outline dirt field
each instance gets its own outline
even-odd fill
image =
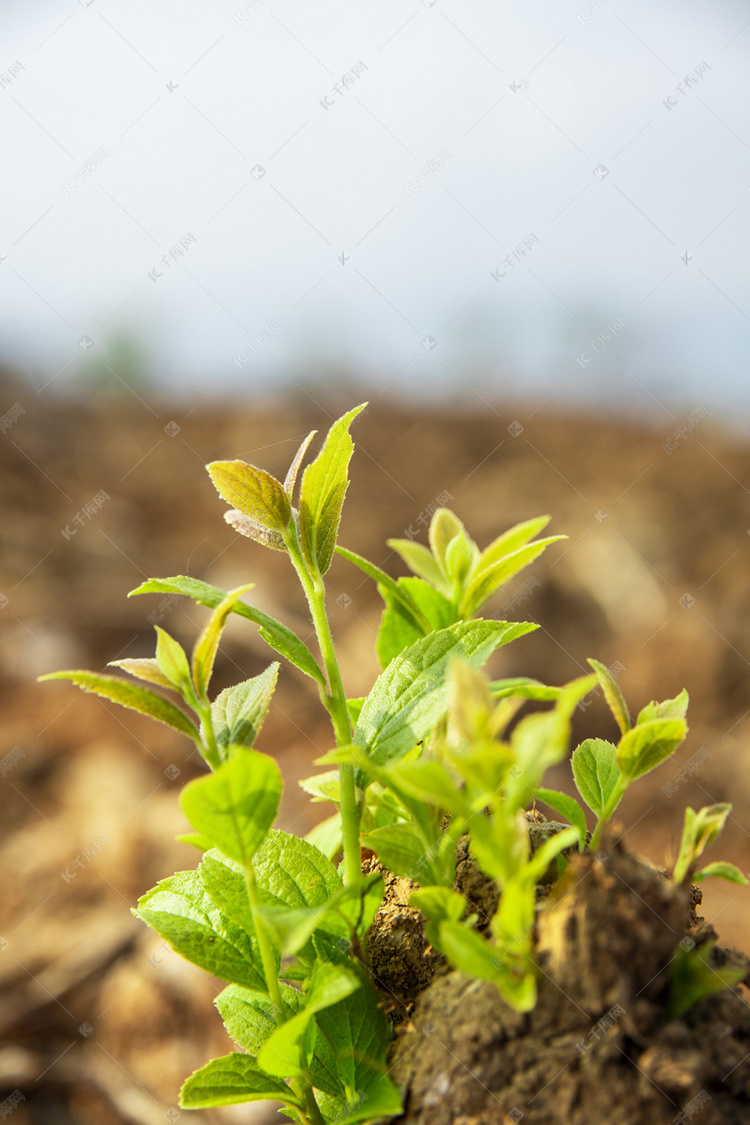
[[[101,669],[109,659],[153,654],[154,620],[189,646],[203,617],[194,607],[125,595],[146,577],[187,573],[227,588],[255,580],[251,600],[305,636],[310,633],[303,600],[281,556],[239,537],[226,525],[203,463],[218,458],[243,458],[282,476],[301,437],[355,404],[353,396],[207,409],[106,398],[65,406],[8,381],[0,413],[23,407],[0,435],[3,493],[0,652],[3,716],[0,773],[4,814],[0,932],[0,1100],[14,1098],[13,1125],[147,1125],[187,1118],[175,1108],[179,1084],[191,1070],[230,1047],[212,1002],[218,983],[181,960],[129,915],[129,907],[160,878],[196,863],[196,851],[172,840],[185,826],[176,802],[181,786],[201,770],[189,743],[170,731],[62,684],[36,685],[35,675],[64,667]],[[620,809],[629,847],[664,865],[674,856],[684,806],[734,801],[732,824],[710,854],[750,870],[750,592],[750,450],[726,437],[709,417],[676,432],[691,410],[654,430],[555,414],[549,408],[488,406],[481,413],[405,411],[379,400],[355,423],[356,450],[340,540],[395,574],[404,572],[384,539],[424,534],[429,511],[440,499],[459,514],[480,546],[518,520],[551,513],[550,533],[568,534],[490,605],[497,616],[538,621],[542,628],[503,651],[491,671],[561,683],[583,672],[587,655],[620,666],[619,680],[633,709],[689,689],[691,734],[675,760],[637,784]],[[294,783],[331,744],[314,690],[297,670],[286,668],[259,747],[276,755],[287,778],[280,827],[304,833],[318,818]],[[339,558],[330,571],[330,607],[350,695],[366,693],[378,671],[373,646],[379,604],[372,584]],[[749,950],[749,890],[715,880],[704,886],[704,916],[715,924],[723,943]],[[274,657],[248,622],[233,621],[216,666],[215,689],[259,672]],[[616,728],[597,697],[577,718],[577,736],[612,737]],[[192,1115],[193,1122],[265,1122],[269,1109],[251,1106]],[[569,788],[569,771],[561,767],[547,784]]]

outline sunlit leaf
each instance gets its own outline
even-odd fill
[[[620,729],[622,735],[632,728],[632,722],[627,704],[621,690],[614,677],[607,667],[600,662],[592,658],[588,658],[588,663],[595,671],[600,685],[610,708]]]
[[[213,462],[206,466],[213,483],[222,498],[233,508],[264,526],[282,535],[286,533],[291,517],[291,504],[282,484],[267,472],[241,460]]]
[[[236,1104],[261,1100],[280,1100],[286,1105],[301,1107],[300,1103],[283,1079],[270,1076],[263,1072],[254,1058],[247,1054],[235,1052],[213,1060],[193,1073],[184,1083],[180,1092],[179,1104],[182,1109],[196,1109]]]
[[[210,775],[190,782],[181,793],[180,804],[193,827],[229,857],[244,865],[248,864],[264,840],[276,816],[282,787],[281,774],[275,761],[266,755],[240,746],[229,758]]]
[[[617,786],[620,778],[620,772],[617,762],[617,748],[610,742],[600,739],[587,739],[574,750],[571,761],[574,779],[579,792],[588,806],[597,816],[601,817],[614,790]]]
[[[214,662],[223,630],[227,620],[240,596],[253,587],[252,583],[229,591],[214,611],[195,644],[192,655],[192,671],[196,692],[200,698],[206,698],[206,694],[213,670]]]
[[[259,625],[259,634],[270,646],[321,685],[325,687],[325,677],[306,645],[289,628],[263,612],[237,599],[232,606],[232,612]],[[148,580],[129,593],[128,597],[148,593],[163,593],[187,596],[202,605],[212,608],[218,607],[226,597],[226,593],[214,585],[186,576],[176,576],[167,578]]]
[[[380,676],[365,700],[352,740],[377,764],[402,756],[411,746],[423,739],[445,712],[448,698],[448,671],[453,660],[463,659],[475,668],[480,668],[496,648],[533,630],[536,626],[526,623],[497,622],[480,620],[458,623],[421,639],[402,652]]]
[[[332,425],[317,457],[305,470],[302,479],[299,504],[299,527],[302,549],[309,566],[315,572],[322,575],[329,569],[336,543],[343,504],[348,485],[348,465],[355,446],[348,431],[353,420],[366,407],[364,403],[345,414]]]
[[[37,677],[41,681],[59,679],[70,680],[87,693],[92,693],[144,714],[187,735],[200,746],[200,739],[198,730],[184,712],[162,696],[118,678],[98,674],[83,670],[50,673]]]

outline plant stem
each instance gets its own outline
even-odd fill
[[[281,993],[271,941],[260,911],[261,904],[251,863],[244,867],[245,881],[261,958],[265,980],[274,1011],[274,1016],[277,1027],[281,1026],[290,1017]],[[311,1082],[305,1078],[291,1079],[291,1087],[305,1106],[306,1119],[313,1125],[325,1125],[324,1119],[315,1100]]]
[[[202,752],[207,762],[212,770],[216,770],[221,764],[221,755],[220,755],[213,725],[210,703],[195,708],[203,725],[205,737],[202,747]]]
[[[352,733],[345,692],[325,606],[325,586],[321,576],[310,573],[296,536],[287,543],[291,560],[296,569],[308,601],[329,685],[329,694],[324,702],[331,718],[337,748],[350,745]],[[361,876],[360,829],[361,814],[356,795],[355,769],[351,764],[341,763],[339,770],[341,795],[340,807],[343,833],[344,866],[347,884],[351,885]]]
[[[589,852],[595,852],[599,844],[603,828],[615,811],[629,785],[629,781],[621,777],[611,794],[599,819],[589,842]]]
[[[325,1125],[325,1120],[318,1106],[313,1093],[312,1087],[309,1083],[305,1082],[304,1087],[301,1091],[305,1104],[306,1114],[312,1125]]]
[[[265,978],[268,992],[274,1007],[274,1016],[278,1027],[289,1017],[281,994],[272,944],[263,919],[260,912],[261,903],[256,884],[252,865],[248,863],[244,866],[245,881]]]
[[[352,734],[344,688],[325,609],[325,590],[322,580],[318,579],[314,584],[311,608],[325,667],[329,678],[331,713],[337,747],[350,744]],[[341,763],[339,768],[342,825],[346,879],[349,886],[361,877],[360,829],[361,816],[356,795],[355,772],[351,764]]]

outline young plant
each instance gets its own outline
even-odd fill
[[[732,882],[748,885],[748,880],[736,866],[724,861],[715,862],[697,870],[697,862],[702,853],[720,835],[733,806],[727,802],[704,807],[697,812],[688,806],[685,811],[684,825],[678,857],[671,875],[675,883],[691,882],[697,883],[711,876],[719,876]]]
[[[572,755],[578,791],[598,818],[592,849],[628,785],[670,755],[685,736],[687,695],[644,708],[633,725],[613,677],[594,660],[594,673],[559,688],[521,677],[486,683],[479,671],[494,651],[538,626],[476,617],[488,598],[561,536],[536,539],[549,517],[519,523],[481,550],[447,508],[435,512],[429,530],[430,549],[407,539],[388,541],[414,574],[394,580],[379,567],[336,545],[353,446],[349,430],[365,403],[335,421],[301,479],[295,508],[296,479],[315,430],[302,443],[283,482],[243,460],[219,461],[206,466],[217,491],[231,507],[224,517],[242,536],[287,555],[305,593],[317,641],[318,656],[286,625],[242,600],[252,583],[228,592],[187,576],[147,580],[131,594],[167,593],[187,596],[212,611],[189,656],[177,641],[157,625],[155,657],[112,662],[141,683],[86,671],[58,671],[40,679],[63,679],[172,727],[193,740],[210,772],[186,785],[179,800],[192,831],[181,837],[204,853],[198,867],[166,878],[141,898],[134,912],[188,960],[227,982],[216,1003],[229,1035],[239,1048],[199,1069],[182,1086],[180,1106],[197,1109],[263,1099],[278,1100],[299,1125],[351,1125],[401,1112],[400,1097],[385,1068],[390,1032],[368,969],[367,934],[384,897],[382,876],[362,873],[360,844],[373,850],[384,866],[421,884],[411,901],[425,913],[427,938],[459,969],[495,983],[511,1005],[528,1011],[537,993],[532,954],[537,882],[567,848],[586,845],[586,816],[576,799],[540,787],[546,769],[566,756],[573,710],[599,682],[621,728],[619,744],[587,739]],[[301,783],[314,799],[332,802],[338,811],[304,839],[274,828],[283,783],[275,760],[254,748],[275,691],[279,663],[211,698],[209,688],[223,629],[232,613],[252,621],[271,648],[313,680],[330,719],[335,748],[323,759],[335,769]],[[336,551],[374,578],[385,603],[376,644],[382,671],[365,699],[347,698],[327,614],[325,577]],[[500,889],[499,904],[484,934],[455,885],[457,842],[465,834],[476,862]],[[524,810],[537,795],[571,822],[532,853]],[[685,841],[674,877],[687,877],[713,830],[702,810]],[[553,705],[513,722],[525,700]]]
[[[597,849],[604,829],[632,782],[654,769],[673,754],[686,737],[688,729],[686,721],[688,694],[684,689],[676,698],[659,703],[652,702],[642,709],[633,723],[623,695],[612,674],[604,665],[593,659],[589,659],[599,685],[621,731],[621,737],[616,745],[606,740],[595,738],[587,739],[574,750],[571,762],[576,789],[598,819],[588,845],[593,852]],[[535,795],[574,824],[585,823],[585,815],[579,803],[566,794],[539,787]]]
[[[186,576],[149,580],[131,592],[184,594],[213,611],[189,658],[179,643],[157,625],[155,657],[112,662],[141,683],[85,671],[55,672],[41,679],[69,679],[82,688],[163,722],[193,740],[211,772],[187,784],[179,800],[193,831],[181,837],[205,852],[198,868],[170,876],[141,898],[134,912],[188,959],[228,983],[216,1002],[230,1036],[241,1049],[207,1064],[188,1079],[181,1092],[181,1106],[195,1108],[274,1098],[300,1123],[347,1125],[400,1111],[399,1095],[384,1068],[389,1031],[369,977],[365,937],[383,897],[382,877],[361,874],[360,821],[399,807],[400,792],[382,789],[366,810],[364,794],[370,780],[357,761],[377,771],[419,756],[419,748],[442,723],[449,703],[450,667],[457,661],[478,670],[496,648],[534,629],[535,625],[473,618],[490,594],[542,551],[553,538],[528,545],[547,518],[514,528],[481,553],[453,514],[442,509],[433,521],[434,585],[420,577],[396,581],[344,550],[376,577],[388,601],[379,644],[385,669],[364,701],[347,700],[325,606],[325,575],[333,559],[353,446],[348,430],[364,404],[333,423],[316,458],[304,469],[296,508],[293,499],[299,469],[314,432],[302,442],[283,483],[261,469],[238,460],[211,463],[207,469],[221,497],[232,506],[224,517],[240,534],[288,556],[306,596],[318,644],[319,658],[287,626],[241,600],[252,584],[228,592]],[[327,851],[344,850],[340,869],[313,843],[273,828],[283,783],[275,761],[254,748],[275,689],[279,663],[210,699],[209,687],[223,628],[232,612],[253,621],[270,647],[315,681],[340,754],[335,782],[325,793],[339,808]],[[416,823],[425,825],[432,847],[440,828],[426,802],[407,797]],[[457,836],[453,826],[440,844],[448,871]],[[533,681],[517,681],[520,691],[535,692]],[[176,694],[186,710],[160,692]],[[347,757],[356,745],[358,760]]]

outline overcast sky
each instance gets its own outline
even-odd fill
[[[3,158],[0,248],[0,351],[63,389],[82,361],[108,363],[113,336],[137,333],[153,359],[155,373],[179,387],[287,387],[310,371],[350,369],[403,394],[535,388],[563,399],[633,397],[730,409],[750,404],[750,298],[746,252],[750,230],[750,8],[739,0],[576,0],[473,0],[383,0],[379,3],[285,0],[4,1],[0,18],[0,112]]]

